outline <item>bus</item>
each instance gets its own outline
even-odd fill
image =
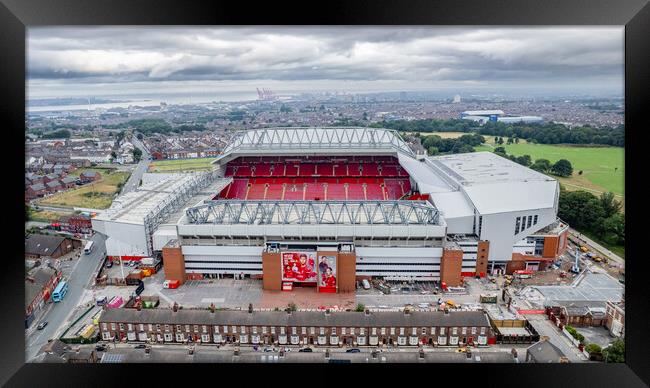
[[[62,280],[63,281],[60,281],[52,294],[52,300],[55,302],[60,302],[65,296],[68,290],[68,284],[66,281]]]
[[[84,249],[84,253],[86,254],[90,254],[94,245],[94,243],[93,241],[89,241],[86,245]]]

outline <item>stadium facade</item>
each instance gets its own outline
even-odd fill
[[[398,133],[391,130],[371,128],[294,128],[261,129],[240,132],[214,162],[212,186],[219,189],[187,207],[170,223],[162,222],[151,236],[153,254],[161,250],[167,279],[184,281],[188,279],[222,276],[248,276],[261,278],[266,290],[289,290],[296,286],[313,286],[320,292],[353,292],[358,279],[377,277],[396,280],[440,280],[452,287],[461,284],[463,276],[480,276],[499,271],[510,273],[519,269],[543,269],[566,249],[568,225],[557,218],[559,185],[556,180],[488,152],[431,157],[415,154]]]

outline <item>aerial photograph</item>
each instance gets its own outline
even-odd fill
[[[25,191],[25,362],[36,363],[625,363],[624,26],[550,27],[154,26],[28,27],[26,40]]]

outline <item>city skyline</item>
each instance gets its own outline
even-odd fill
[[[87,96],[123,96],[142,94],[223,94],[252,91],[257,87],[270,88],[281,93],[325,91],[366,92],[399,91],[431,91],[452,94],[459,93],[570,94],[623,95],[623,27],[548,27],[504,28],[428,27],[230,27],[226,28],[146,27],[41,27],[29,29],[27,45],[28,99],[41,98]]]

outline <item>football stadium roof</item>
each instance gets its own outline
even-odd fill
[[[427,202],[422,201],[263,201],[220,200],[216,201],[208,201],[204,204],[186,209],[187,221],[192,224],[246,224],[250,225],[273,224],[344,224],[393,225],[397,224],[434,225],[439,224],[439,215],[437,209]]]
[[[253,152],[259,156],[259,152],[268,153],[284,153],[290,152],[307,153],[315,152],[324,153],[343,153],[352,151],[395,152],[414,157],[414,153],[396,131],[387,129],[355,127],[290,127],[288,128],[271,128],[243,131],[238,133],[226,147],[215,163],[233,153],[249,153]]]

